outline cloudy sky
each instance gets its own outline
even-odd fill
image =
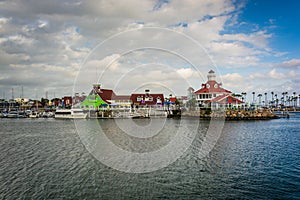
[[[113,89],[119,94],[128,94],[149,88],[153,92],[162,92],[185,96],[188,86],[199,89],[202,82],[206,82],[206,74],[211,69],[216,71],[218,78],[225,88],[234,92],[261,93],[273,91],[280,94],[284,91],[300,93],[300,17],[299,12],[300,2],[296,0],[273,1],[269,0],[152,0],[81,0],[64,1],[58,0],[0,0],[0,97],[11,98],[13,87],[14,97],[20,97],[23,89],[24,98],[44,98],[47,92],[49,98],[70,95],[74,92],[89,92],[93,83],[99,82],[103,87]]]

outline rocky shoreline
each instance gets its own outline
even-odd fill
[[[222,110],[224,111],[217,110],[213,111],[209,109],[202,109],[204,110],[182,112],[182,117],[187,117],[204,119],[219,118],[224,118],[227,120],[265,120],[276,119],[280,118],[279,116],[275,115],[272,111],[268,109],[260,110]]]

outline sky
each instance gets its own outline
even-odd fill
[[[152,92],[160,92],[179,96],[187,94],[187,87],[193,87],[196,91],[207,79],[207,73],[212,68],[216,73],[218,82],[222,82],[223,87],[235,93],[245,92],[250,95],[253,91],[257,93],[273,92],[277,93],[288,92],[291,96],[293,92],[300,93],[300,17],[299,13],[300,1],[296,0],[212,0],[101,0],[97,1],[89,0],[51,0],[0,0],[0,98],[22,97],[27,98],[39,98],[48,96],[48,98],[60,97],[83,92],[88,93],[94,83],[100,83],[103,88],[113,89],[118,95],[142,92],[147,88]]]

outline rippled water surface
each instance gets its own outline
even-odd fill
[[[0,199],[212,199],[225,199],[300,199],[300,115],[298,114],[290,119],[279,119],[267,121],[226,121],[221,135],[213,150],[204,158],[199,158],[199,150],[209,125],[208,121],[164,119],[155,119],[164,121],[162,129],[158,134],[140,138],[136,135],[135,128],[127,127],[134,135],[125,134],[120,127],[124,121],[104,120],[98,120],[97,124],[103,129],[108,139],[121,149],[137,153],[150,152],[162,148],[171,142],[175,134],[186,134],[185,138],[194,136],[191,146],[177,160],[166,167],[147,173],[128,173],[119,171],[103,164],[92,155],[85,146],[76,131],[74,121],[70,120],[40,119],[0,119]],[[139,119],[134,122],[139,127],[154,128],[155,123],[151,125],[149,119]],[[195,135],[187,133],[178,133],[178,128],[183,125],[188,127],[184,130],[195,131]],[[84,120],[83,124],[94,123],[89,120]]]

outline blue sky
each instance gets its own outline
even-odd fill
[[[0,1],[0,97],[11,97],[11,88],[15,90],[15,97],[19,97],[22,86],[24,90],[24,98],[44,97],[47,91],[49,98],[70,95],[75,92],[89,92],[92,84],[98,81],[103,87],[115,89],[118,94],[129,94],[148,86],[152,91],[166,90],[177,95],[186,95],[187,87],[192,87],[197,90],[206,79],[207,72],[213,68],[217,73],[217,79],[225,88],[237,93],[254,91],[260,93],[273,91],[279,93],[283,91],[300,93],[300,27],[300,18],[298,13],[300,2],[295,0],[276,1],[266,0],[203,0],[199,1],[163,0],[105,0],[96,2],[91,0],[51,0],[36,0],[29,2],[20,0]]]
[[[274,35],[271,41],[270,46],[281,51],[285,52],[289,52],[289,57],[299,56],[300,48],[299,43],[300,45],[300,17],[299,13],[300,5],[300,1],[294,0],[281,1],[265,0],[248,0],[245,6],[242,10],[239,20],[246,22],[253,25],[258,25],[260,29],[265,29]]]

